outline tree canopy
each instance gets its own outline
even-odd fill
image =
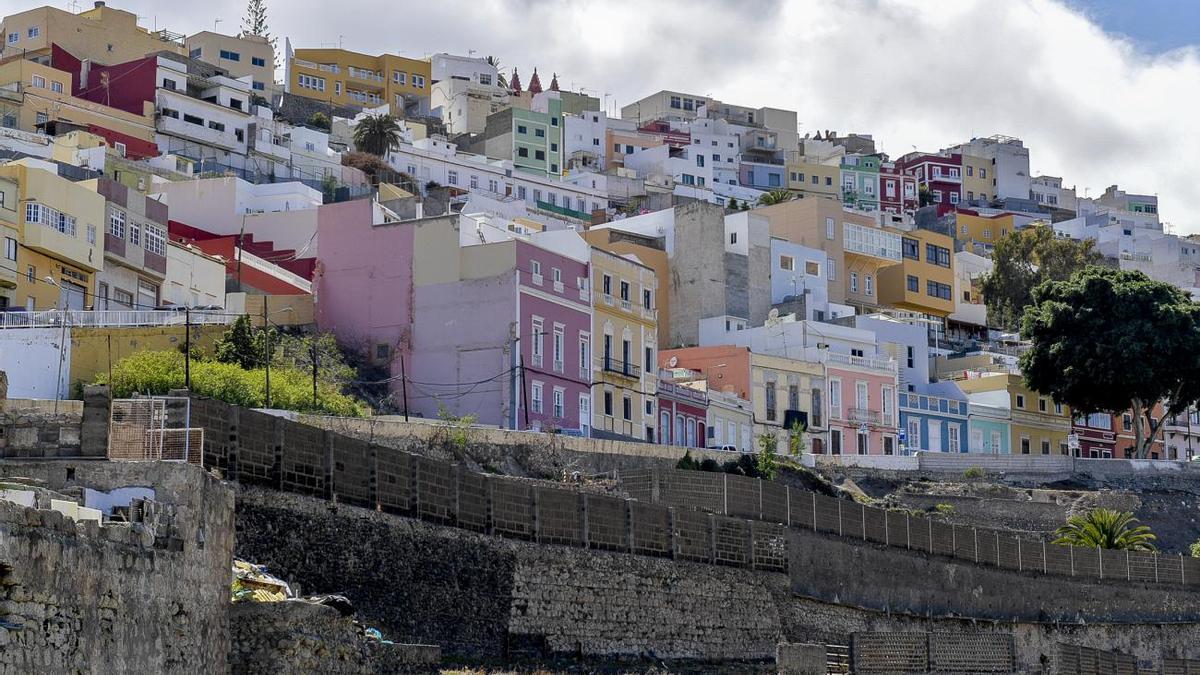
[[[1097,508],[1083,515],[1071,516],[1065,525],[1057,529],[1054,544],[1093,548],[1140,551],[1156,551],[1153,541],[1157,539],[1148,526],[1138,525],[1138,521],[1131,512],[1123,512],[1102,508]]]
[[[1044,281],[1032,293],[1033,304],[1025,310],[1021,335],[1031,341],[1031,348],[1021,356],[1020,364],[1027,386],[1073,408],[1076,413],[1132,411],[1137,457],[1146,457],[1165,420],[1200,399],[1200,306],[1181,290],[1169,284],[1152,280],[1142,273],[1091,266],[1064,281]],[[1161,401],[1167,406],[1166,415],[1154,416],[1154,406]]]
[[[758,199],[758,205],[767,206],[783,203],[791,200],[794,195],[790,191],[782,189],[777,189],[761,194]]]
[[[353,127],[353,140],[357,149],[380,157],[386,157],[387,153],[399,147],[401,130],[395,118],[391,114],[367,115]]]
[[[1032,290],[1045,280],[1064,280],[1090,264],[1098,264],[1103,258],[1095,249],[1093,240],[1079,241],[1057,237],[1050,226],[1038,225],[1010,232],[998,241],[992,256],[995,268],[982,280],[982,290],[987,310],[988,325],[1014,330],[1019,327],[1023,311],[1032,301]]]

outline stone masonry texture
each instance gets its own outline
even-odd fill
[[[233,545],[233,492],[197,467],[180,464],[84,462],[7,462],[0,463],[0,479],[18,476],[39,479],[48,488],[67,493],[85,487],[102,490],[131,486],[155,487],[154,517],[131,524],[77,523],[55,511],[30,509],[0,501],[0,619],[10,628],[0,628],[0,673],[225,673],[229,642],[228,619],[230,563]]]

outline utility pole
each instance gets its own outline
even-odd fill
[[[527,388],[526,383],[524,361],[522,354],[519,358],[520,368],[521,392],[522,404],[524,415],[525,430],[529,430],[529,412]]]
[[[185,388],[190,392],[190,316],[190,307],[185,307]]]
[[[270,376],[271,354],[271,338],[269,330],[268,307],[268,296],[263,295],[263,308],[262,312],[265,343],[266,360],[265,367],[265,408],[271,408],[271,383]]]
[[[312,374],[312,383],[313,405],[315,411],[318,407],[318,352],[316,338],[313,336],[311,346]]]
[[[400,357],[402,392],[404,411],[404,417],[406,422],[409,421],[408,401],[407,392],[407,380],[405,366],[405,359],[403,353],[401,353]]]
[[[518,417],[517,378],[517,342],[515,338],[510,338],[510,400],[511,413],[510,418],[511,429],[516,429]]]

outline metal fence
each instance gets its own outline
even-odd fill
[[[191,401],[191,419],[204,430],[204,465],[220,469],[227,479],[413,517],[492,535],[539,542],[766,570],[787,571],[789,560],[785,526],[546,485],[542,483],[475,472],[460,464],[444,462],[279,417],[196,396]]]
[[[182,397],[148,397],[144,398],[113,400],[110,405],[108,459],[113,460],[144,461],[177,461],[203,465],[204,429],[190,427],[190,400]],[[181,414],[172,415],[168,412],[171,407],[183,410]]]
[[[860,632],[852,635],[850,654],[854,673],[872,674],[909,673],[1010,673],[1016,671],[1014,640],[1012,635],[999,633]]]
[[[184,311],[153,310],[47,310],[43,311],[10,311],[0,312],[0,329],[11,328],[70,327],[155,326],[184,325],[186,320]],[[221,311],[193,310],[190,314],[190,324],[195,325],[231,323],[235,315]]]
[[[1058,643],[1055,667],[1056,675],[1138,675],[1137,660],[1131,655],[1062,643]],[[1164,659],[1163,672],[1168,673],[1168,660]]]
[[[651,503],[776,523],[859,540],[918,551],[1016,571],[1108,580],[1200,585],[1200,558],[1055,545],[997,530],[954,525],[902,511],[880,509],[766,481],[723,473],[665,469],[619,471],[621,485],[629,496]]]

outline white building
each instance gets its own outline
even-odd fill
[[[156,125],[156,141],[162,153],[182,155],[212,166],[245,169],[249,138],[248,129],[254,119],[251,112],[251,76],[235,79],[221,74],[205,73],[193,61],[191,65],[167,56],[159,56],[157,60]]]
[[[499,84],[497,68],[487,62],[486,58],[454,55],[446,53],[440,53],[430,56],[431,79],[433,83],[451,79],[463,80],[489,86]]]
[[[1074,211],[1078,208],[1075,187],[1067,188],[1062,187],[1062,177],[1044,176],[1032,177],[1029,198],[1035,202],[1049,207]]]
[[[565,115],[563,119],[563,161],[568,171],[580,170],[587,171],[605,171],[608,166],[608,148],[607,137],[610,121],[604,112],[588,111],[577,115]]]
[[[1029,152],[1020,139],[1001,135],[995,135],[985,138],[977,138],[950,148],[950,152],[959,153],[991,160],[993,165],[992,177],[994,194],[999,198],[1030,199],[1031,183]]]
[[[991,272],[994,265],[991,259],[966,251],[959,251],[954,254],[955,258],[954,263],[955,277],[953,293],[955,308],[948,318],[948,322],[961,324],[971,335],[987,329],[987,313],[979,287],[983,277]]]
[[[475,81],[453,78],[434,83],[430,89],[430,112],[444,122],[448,134],[453,135],[468,133],[483,133],[489,115],[509,107],[509,92],[496,84],[485,84]]]
[[[1101,214],[1107,215],[1110,224],[1128,227],[1162,230],[1162,226],[1159,217],[1157,195],[1130,194],[1113,185],[1108,187],[1101,196],[1094,198],[1078,198],[1077,203],[1077,212],[1079,216]]]
[[[489,197],[524,201],[528,209],[548,211],[560,216],[573,214],[554,210],[549,207],[572,211],[579,220],[594,211],[607,209],[608,201],[606,175],[581,172],[559,178],[515,171],[511,160],[493,160],[485,156],[457,152],[457,145],[439,137],[417,140],[411,144],[402,143],[399,149],[389,153],[388,161],[393,168],[416,177],[420,186],[432,182],[470,192],[480,192]]]
[[[162,288],[162,303],[166,305],[179,305],[192,307],[211,306],[225,306],[225,262],[222,258],[206,254],[196,247],[171,241],[168,245],[166,275]]]

